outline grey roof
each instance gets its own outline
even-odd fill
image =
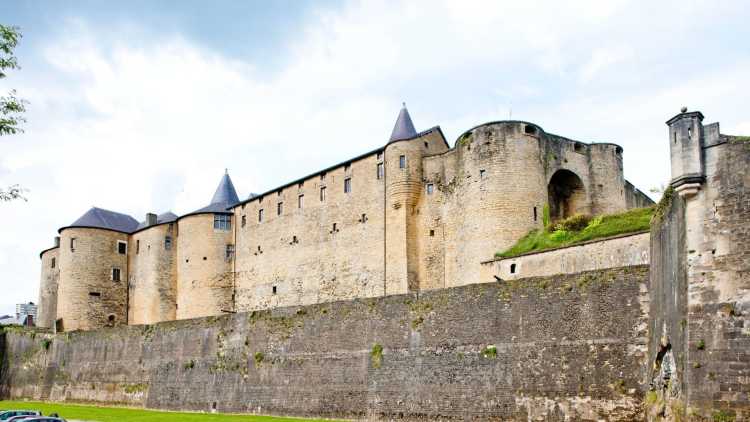
[[[234,186],[227,172],[225,172],[213,196],[209,205],[184,215],[183,216],[206,213],[231,213],[228,209],[236,204],[240,202]]]
[[[132,217],[128,215],[98,208],[93,206],[92,208],[70,225],[60,229],[61,232],[64,228],[77,227],[100,228],[126,233],[130,233],[136,230],[139,223]]]
[[[157,220],[156,225],[161,224],[173,222],[177,220],[177,215],[176,215],[170,211],[165,213],[164,213],[157,216]],[[141,221],[136,229],[136,231],[147,227],[147,221]]]
[[[405,104],[403,104],[392,132],[389,142],[414,138],[417,134],[411,118]]]

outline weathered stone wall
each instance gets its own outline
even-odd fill
[[[41,276],[37,318],[35,322],[37,326],[48,328],[54,327],[57,313],[58,285],[60,272],[59,251],[59,247],[45,250],[41,255]]]
[[[176,299],[177,291],[177,250],[176,225],[171,223],[150,227],[135,233],[131,237],[132,248],[129,252],[129,264],[130,268],[129,285],[129,324],[148,324],[175,319],[177,303]],[[168,245],[166,238],[170,239]]]
[[[646,336],[648,268],[640,266],[576,274],[434,290],[426,292],[161,323],[149,326],[131,326],[54,335],[8,333],[6,349],[9,358],[0,378],[0,393],[6,397],[120,403],[153,408],[249,412],[355,418],[425,420],[640,420],[640,403],[646,389],[643,367]]]
[[[127,291],[128,263],[127,254],[118,254],[118,241],[128,242],[128,234],[108,230],[89,228],[67,228],[61,231],[61,244],[59,250],[60,271],[58,291],[57,318],[62,320],[64,330],[93,329],[108,325],[127,323]],[[116,282],[112,279],[112,268],[120,268],[120,281]],[[71,246],[71,238],[75,238],[75,251]]]
[[[569,274],[609,268],[649,264],[649,233],[639,233],[592,241],[583,244],[565,247],[548,251],[537,252],[510,258],[499,258],[481,263],[480,282],[496,282],[498,277],[503,280],[509,280],[530,277],[546,276],[558,274]]]
[[[227,245],[234,245],[234,218],[231,230],[222,230],[214,229],[214,213],[185,216],[178,221],[177,252],[177,301],[176,318],[183,319],[222,314],[223,311],[233,311],[234,307],[232,295],[234,290],[233,259],[227,257]]]

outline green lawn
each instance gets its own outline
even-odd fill
[[[45,416],[56,411],[65,420],[75,419],[89,421],[107,422],[126,421],[149,422],[176,422],[180,421],[221,422],[276,422],[299,421],[323,421],[323,419],[306,419],[264,416],[238,415],[198,413],[184,413],[157,411],[115,407],[102,407],[87,405],[66,404],[17,401],[0,401],[0,409],[21,409],[42,411]]]
[[[633,209],[620,213],[590,217],[578,215],[551,225],[543,230],[532,230],[508,250],[496,253],[496,257],[503,258],[516,256],[526,253],[547,250],[576,244],[591,240],[629,233],[634,233],[649,230],[651,219],[655,211],[655,207]]]

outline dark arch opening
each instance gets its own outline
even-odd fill
[[[548,187],[548,197],[550,212],[550,217],[552,221],[563,219],[579,213],[586,213],[586,197],[583,183],[580,178],[574,173],[568,170],[561,169],[556,172],[550,180]]]

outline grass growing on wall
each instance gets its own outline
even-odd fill
[[[525,253],[552,249],[575,244],[591,240],[623,234],[639,232],[649,230],[651,219],[654,213],[654,207],[648,207],[629,210],[621,213],[604,215],[593,217],[578,215],[547,225],[544,230],[533,230],[523,237],[514,245],[506,251],[499,252],[494,256],[503,258],[517,256]]]
[[[73,419],[78,420],[105,422],[136,421],[141,422],[189,422],[193,421],[200,422],[273,422],[307,421],[325,421],[321,419],[306,419],[264,416],[217,414],[167,412],[125,408],[90,406],[67,404],[15,401],[0,401],[0,409],[18,409],[39,410],[45,415],[55,412],[65,419],[69,420]]]

